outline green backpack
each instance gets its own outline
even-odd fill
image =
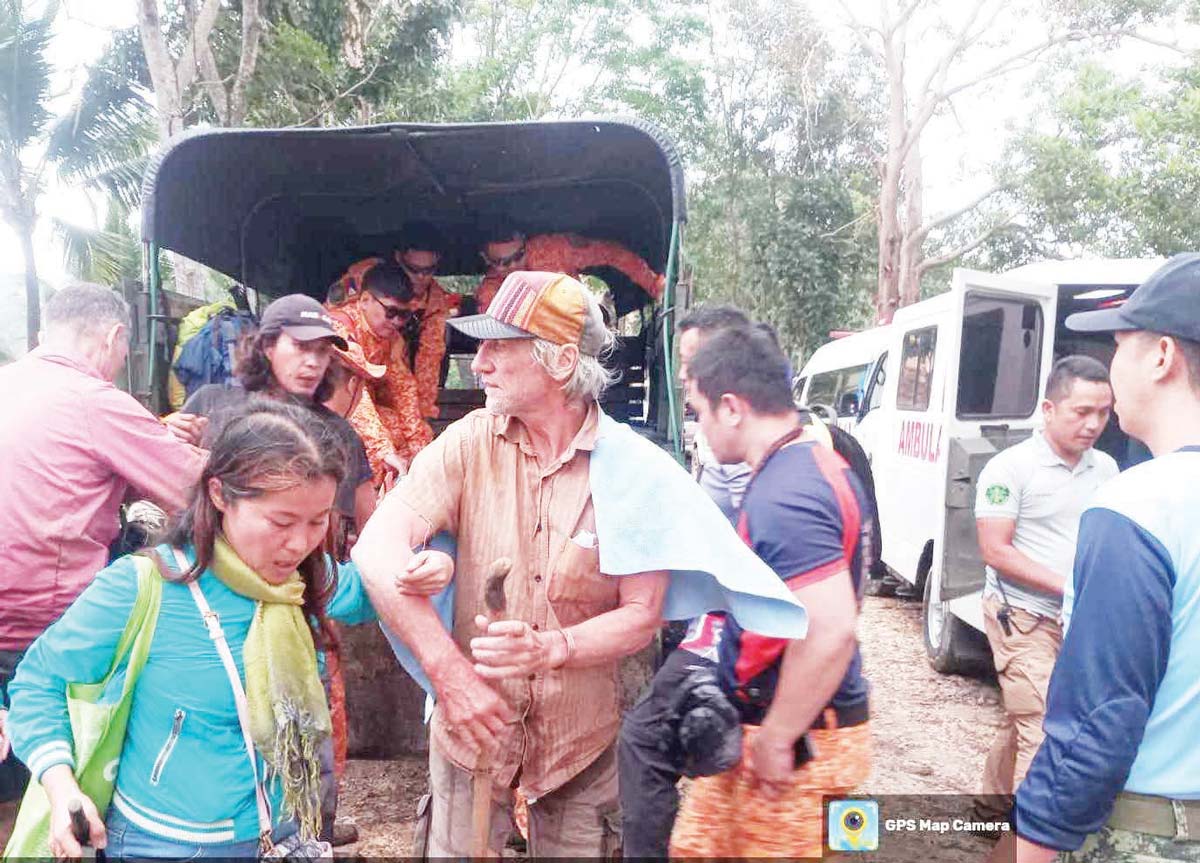
[[[162,579],[153,562],[146,557],[136,556],[138,592],[126,626],[120,638],[109,670],[102,681],[95,683],[68,683],[67,701],[72,731],[76,776],[82,792],[90,798],[103,818],[111,802],[136,682],[146,662],[156,626],[161,601]],[[12,834],[3,854],[3,860],[53,857],[49,849],[50,803],[40,783],[32,779],[22,802]]]

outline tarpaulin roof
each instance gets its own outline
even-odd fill
[[[479,250],[486,225],[502,222],[530,234],[564,231],[619,242],[643,257],[659,273],[666,269],[672,222],[685,220],[684,181],[680,161],[671,142],[653,126],[635,119],[444,125],[404,124],[318,129],[213,129],[186,133],[170,141],[151,163],[143,183],[142,239],[195,260],[271,296],[300,290],[318,297],[356,259],[391,252],[406,221],[430,221],[448,242],[440,272],[450,274],[482,273]],[[646,301],[628,281],[606,271],[599,274],[616,289],[618,307],[631,309]]]

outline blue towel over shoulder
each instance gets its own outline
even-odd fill
[[[666,620],[689,619],[710,611],[728,611],[746,629],[769,637],[802,638],[807,632],[807,612],[778,577],[741,539],[717,506],[667,453],[629,427],[602,414],[599,435],[590,460],[589,477],[597,527],[601,572],[615,576],[667,569],[671,581],[662,613]]]
[[[599,435],[590,459],[589,479],[596,520],[601,572],[611,577],[666,570],[671,578],[663,609],[664,620],[690,619],[711,611],[728,612],[747,630],[771,637],[795,639],[807,635],[807,611],[772,570],[744,543],[717,506],[669,455],[629,427],[601,414]],[[383,627],[402,667],[432,696],[432,687],[415,657],[398,637]],[[432,600],[445,627],[453,628],[453,582]],[[431,545],[453,553],[450,537],[441,534]]]

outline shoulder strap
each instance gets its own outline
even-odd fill
[[[221,627],[219,616],[212,610],[198,585],[197,580],[188,581],[189,589],[224,665],[233,692],[244,743],[254,776],[258,817],[260,828],[260,844],[265,851],[271,848],[272,823],[269,804],[263,785],[259,780],[257,755],[249,729],[248,711],[245,691],[232,654]],[[173,550],[180,572],[185,571],[191,566],[181,549],[175,548]]]
[[[105,683],[114,676],[128,657],[125,688],[131,688],[145,663],[156,624],[161,598],[161,578],[156,567],[142,559],[137,555],[132,556],[137,576],[137,593],[124,629],[118,641],[111,664],[104,678]]]

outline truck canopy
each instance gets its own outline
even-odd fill
[[[619,242],[645,259],[658,272],[666,271],[673,225],[686,219],[682,166],[673,145],[654,126],[634,120],[441,125],[390,124],[367,127],[315,129],[212,129],[186,133],[170,141],[149,166],[142,189],[142,240],[150,246],[174,251],[267,295],[304,292],[323,299],[326,289],[351,263],[372,255],[389,255],[407,221],[428,221],[443,233],[446,245],[440,271],[447,274],[483,273],[479,252],[487,227],[502,223],[528,234],[566,232]],[[620,273],[607,270],[598,274],[611,286],[619,314],[644,306],[648,297]]]

